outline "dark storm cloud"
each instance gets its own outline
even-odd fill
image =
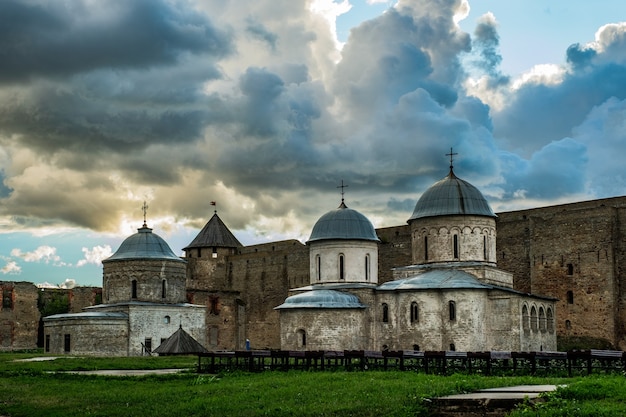
[[[111,1],[97,5],[78,0],[64,2],[27,2],[15,0],[5,0],[0,3],[0,61],[0,82],[25,81],[32,77],[65,76],[101,68],[145,68],[176,63],[182,54],[206,54],[214,56],[223,56],[231,51],[231,44],[226,33],[218,29],[204,16],[184,7],[185,2],[171,3],[159,0]]]
[[[568,48],[566,52],[567,62],[571,64],[575,68],[583,68],[591,63],[592,59],[598,54],[593,48],[588,47],[584,47],[577,43],[572,45]]]

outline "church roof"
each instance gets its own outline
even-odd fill
[[[479,190],[468,182],[456,177],[451,166],[449,174],[446,177],[432,185],[419,199],[411,216],[409,221],[421,218],[437,216],[454,215],[473,215],[493,217],[497,217],[492,210],[485,198]]]
[[[194,248],[217,247],[237,248],[243,246],[230,231],[215,212],[212,217],[189,245],[182,250],[186,250]]]
[[[346,292],[331,290],[312,290],[288,297],[283,304],[274,309],[278,309],[317,308],[365,308],[366,306],[361,303],[357,296]]]
[[[161,355],[178,355],[193,354],[206,353],[209,351],[197,341],[193,337],[183,330],[181,325],[177,331],[159,345],[159,346],[152,351]]]
[[[492,289],[497,287],[480,282],[476,277],[462,270],[445,268],[447,269],[434,269],[412,277],[387,282],[379,286],[377,290],[418,290],[441,289]]]
[[[152,229],[144,223],[137,233],[125,239],[115,253],[110,257],[102,261],[104,263],[119,260],[142,259],[151,259],[170,260],[186,262],[175,254],[164,240],[156,234],[152,233]]]
[[[362,214],[355,210],[348,208],[343,201],[337,209],[330,211],[322,216],[315,224],[308,242],[333,239],[379,241],[374,228],[370,221]]]

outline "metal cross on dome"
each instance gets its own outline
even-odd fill
[[[147,201],[144,201],[142,207],[143,214],[144,226],[146,226],[146,220],[147,210],[149,207],[146,202]]]
[[[453,167],[453,156],[458,155],[458,153],[454,153],[453,150],[452,146],[450,149],[450,153],[449,153],[445,155],[450,157],[450,168],[452,171]]]
[[[342,179],[341,181],[341,185],[336,187],[337,188],[341,188],[341,192],[342,200],[341,198],[342,204],[344,201],[344,197],[345,191],[344,189],[348,187],[348,185],[344,185],[344,181]]]

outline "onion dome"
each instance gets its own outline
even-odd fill
[[[274,309],[316,308],[365,308],[366,306],[361,303],[357,296],[344,292],[332,290],[313,290],[294,295],[287,298],[284,303]]]
[[[137,233],[124,240],[116,252],[110,257],[102,261],[103,263],[120,260],[145,259],[171,260],[175,261],[186,262],[175,254],[164,240],[156,234],[152,233],[152,229],[144,223]]]
[[[310,237],[307,243],[316,241],[337,239],[348,240],[358,240],[379,241],[374,228],[370,221],[358,211],[348,208],[342,200],[341,205],[336,209],[325,214],[318,220],[314,226]]]
[[[409,221],[421,218],[438,216],[455,215],[469,215],[493,217],[497,217],[492,210],[485,198],[479,190],[468,182],[461,179],[456,176],[451,167],[449,175],[432,185],[419,199],[411,216]]]

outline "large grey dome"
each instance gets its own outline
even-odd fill
[[[323,215],[315,224],[308,242],[332,239],[357,240],[362,240],[379,241],[374,228],[370,221],[363,215],[357,211],[349,208],[342,202],[338,208]]]
[[[144,223],[142,228],[138,229],[138,233],[131,236],[124,240],[116,252],[110,257],[104,260],[103,263],[118,260],[141,259],[154,259],[173,260],[182,262],[186,262],[175,254],[164,240],[156,234],[152,233],[152,229],[147,227]]]
[[[451,168],[449,175],[434,184],[421,196],[416,205],[413,213],[409,221],[421,218],[427,217],[451,215],[472,215],[493,217],[497,217],[480,191],[475,187],[469,183],[457,177]]]

